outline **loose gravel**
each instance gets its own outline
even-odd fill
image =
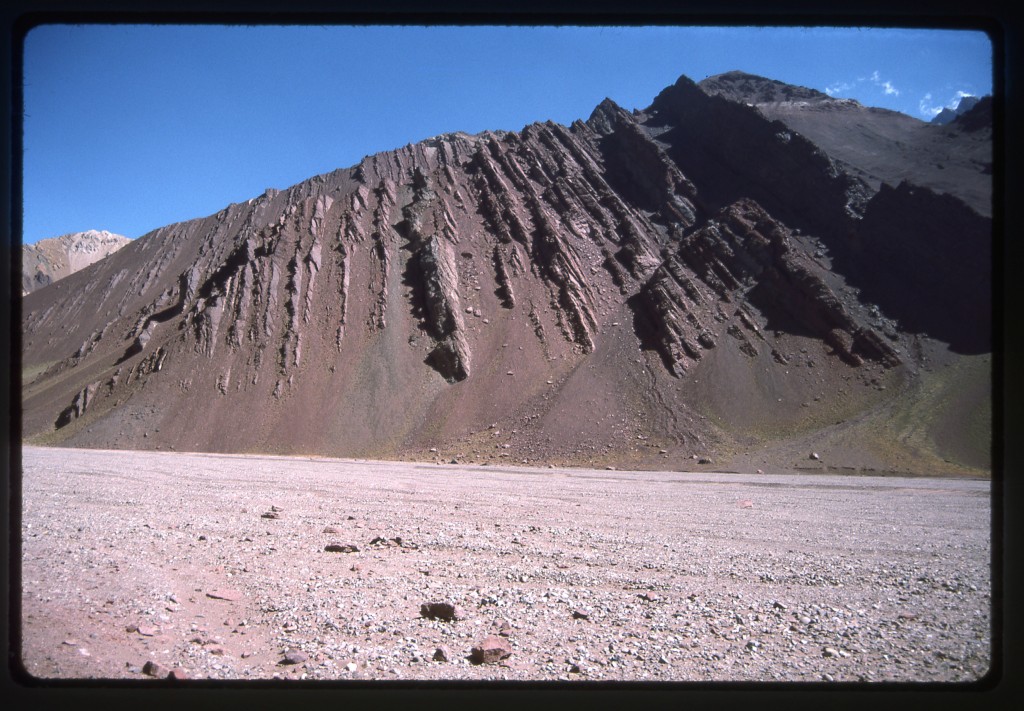
[[[822,475],[640,472],[460,466],[287,457],[24,448],[22,488],[22,664],[38,678],[147,678],[171,674],[190,679],[796,681],[964,681],[982,678],[991,664],[990,484],[980,480]],[[498,650],[492,663],[474,663],[472,650],[485,643]]]

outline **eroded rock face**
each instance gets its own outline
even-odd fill
[[[793,338],[813,339],[842,373],[868,363],[887,369],[913,366],[901,326],[966,347],[984,348],[985,332],[963,335],[914,305],[921,291],[944,297],[957,324],[986,304],[987,220],[956,199],[913,186],[875,188],[845,171],[819,147],[746,104],[713,96],[683,77],[643,111],[627,111],[605,99],[586,122],[533,124],[516,133],[449,134],[363,159],[361,163],[144,236],[100,263],[24,300],[25,365],[40,370],[25,382],[24,427],[27,437],[49,433],[70,443],[239,450],[260,448],[390,456],[478,436],[492,422],[531,438],[533,456],[592,436],[612,440],[633,417],[638,431],[703,447],[716,434],[673,382],[734,347],[742,357],[721,367],[788,370]],[[516,439],[487,442],[500,453],[518,446]],[[935,255],[923,248],[943,234]],[[751,394],[775,403],[777,392]]]
[[[720,211],[712,220],[680,241],[677,250],[661,265],[642,289],[638,307],[652,322],[656,344],[669,369],[680,376],[708,350],[713,349],[727,328],[724,311],[749,302],[770,320],[779,310],[833,347],[837,353],[856,366],[866,357],[892,368],[900,363],[899,355],[876,332],[856,319],[826,283],[823,269],[804,251],[794,248],[789,230],[751,200],[742,200]],[[744,343],[744,352],[755,356],[760,335],[748,315],[742,322],[745,327],[727,332]]]

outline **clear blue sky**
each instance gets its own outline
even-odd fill
[[[518,130],[533,121],[585,119],[605,96],[628,109],[647,107],[660,90],[684,74],[695,80],[737,69],[895,110],[926,120],[964,94],[983,95],[992,91],[992,47],[981,32],[801,28],[309,27],[47,25],[31,29],[24,46],[24,242],[90,229],[104,229],[135,238],[163,225],[215,213],[230,203],[248,200],[270,187],[283,189],[315,175],[356,164],[362,157],[449,131]]]

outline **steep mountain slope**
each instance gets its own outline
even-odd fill
[[[586,122],[534,124],[517,133],[449,134],[363,159],[361,163],[144,236],[105,260],[24,299],[24,433],[31,441],[82,446],[308,453],[369,457],[455,458],[461,461],[562,462],[679,468],[708,459],[755,463],[764,451],[790,467],[804,444],[840,442],[851,427],[871,433],[854,447],[836,444],[830,466],[962,471],[985,463],[975,444],[939,455],[928,432],[916,439],[871,428],[896,400],[920,389],[928,370],[990,352],[986,289],[991,224],[960,200],[907,184],[879,190],[843,170],[814,144],[742,103],[707,94],[684,76],[643,111],[628,112],[606,99]],[[959,309],[934,319],[920,301],[938,294]],[[970,261],[927,245],[961,245],[977,258]]]
[[[34,244],[22,246],[22,285],[23,295],[28,293],[65,277],[93,263],[114,252],[130,242],[129,238],[106,231],[89,230],[41,240]]]
[[[849,171],[876,189],[884,182],[894,186],[905,181],[959,198],[982,216],[992,216],[992,102],[989,96],[964,113],[962,119],[942,125],[926,122],[889,110],[861,105],[856,100],[832,98],[823,93],[740,72],[730,72],[704,79],[700,84],[704,92],[755,106],[766,118],[778,121],[812,141]]]

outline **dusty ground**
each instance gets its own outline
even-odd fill
[[[23,449],[21,662],[36,678],[151,678],[142,669],[156,661],[158,676],[177,668],[191,679],[394,679],[931,681],[979,679],[991,664],[990,485],[980,480],[789,474],[732,474],[505,468],[274,457],[27,448]],[[503,621],[511,655],[500,663],[475,665],[468,659],[472,647],[499,630]],[[444,601],[460,606],[465,618],[450,622],[421,618],[420,605]],[[356,546],[357,552],[327,552],[328,544]],[[438,647],[448,648],[448,661],[433,661]]]

